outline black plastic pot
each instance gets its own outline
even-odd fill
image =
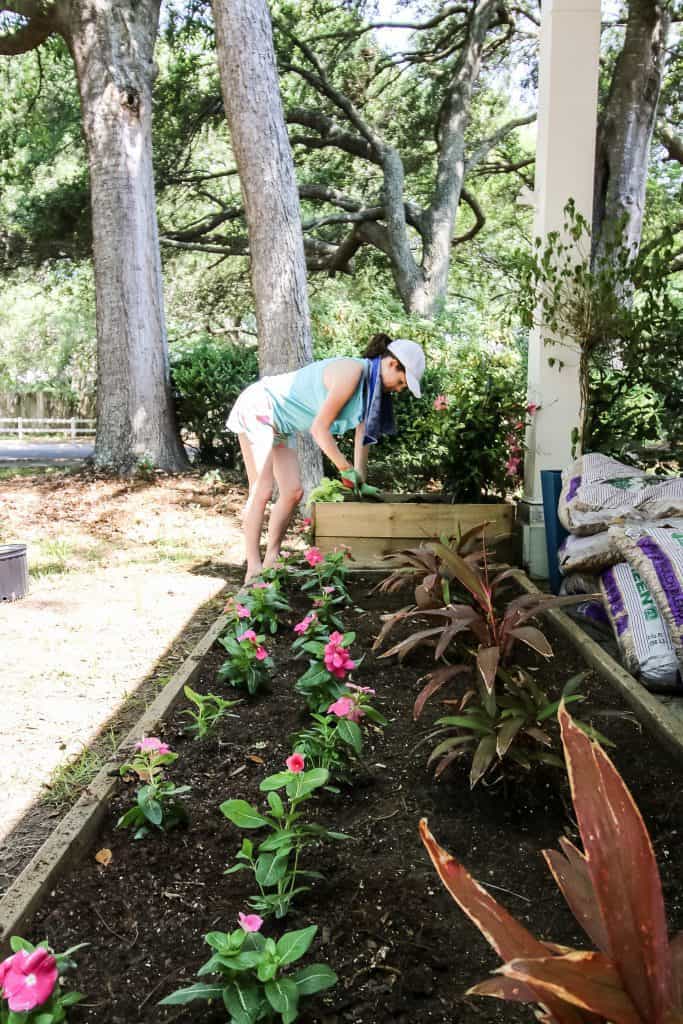
[[[28,569],[26,544],[10,544],[8,545],[0,545],[0,601],[13,601],[24,597],[28,591]]]

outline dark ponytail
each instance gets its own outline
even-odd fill
[[[377,333],[371,337],[364,354],[364,358],[372,359],[386,354],[388,346],[392,341],[391,337],[384,333]]]

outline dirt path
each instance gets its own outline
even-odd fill
[[[219,611],[222,601],[216,599],[229,579],[237,580],[241,555],[237,512],[242,500],[241,488],[191,476],[133,483],[101,480],[83,473],[69,475],[59,473],[0,480],[0,543],[27,542],[31,575],[29,595],[21,601],[0,604],[0,681],[3,687],[0,724],[0,893],[41,839],[55,812],[48,801],[68,800],[90,778],[116,741],[116,733],[106,730],[127,705],[133,711],[169,677],[185,655],[189,637],[193,642]],[[95,754],[85,748],[100,735]],[[144,681],[148,682],[143,696],[136,695]],[[69,772],[59,768],[72,761]]]

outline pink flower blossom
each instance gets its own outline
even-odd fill
[[[311,517],[304,517],[302,521],[302,526],[305,528],[309,528],[312,524],[313,521]]]
[[[512,477],[518,475],[519,471],[520,461],[519,457],[511,456],[508,460],[505,465],[506,469],[506,474]]]
[[[341,697],[335,702],[329,705],[326,713],[333,714],[340,718],[345,718],[357,723],[364,717],[365,713],[352,698],[346,697]]]
[[[304,556],[310,567],[314,567],[323,561],[323,557],[320,551],[317,547],[311,547],[306,551]]]
[[[58,971],[55,958],[45,947],[39,947],[30,953],[22,949],[0,963],[0,992],[7,1001],[11,1011],[18,1013],[27,1012],[46,1002],[53,993],[58,976]]]
[[[313,614],[308,615],[302,620],[294,626],[294,632],[300,635],[304,634],[308,629],[310,625],[316,617],[314,612]]]
[[[145,753],[150,753],[165,754],[170,752],[170,747],[165,743],[156,737],[142,737],[144,738],[135,744],[135,749]]]
[[[540,404],[532,402],[527,405],[526,410],[529,415],[532,416],[541,408]]]
[[[238,914],[239,926],[246,932],[257,932],[262,928],[263,920],[258,914],[250,914],[246,915],[241,912]]]
[[[241,604],[237,604],[236,609],[237,616],[241,619],[248,618],[251,616],[250,610],[245,606]]]
[[[268,657],[268,653],[265,647],[259,646],[255,653],[256,660],[263,661]]]
[[[436,411],[445,411],[449,405],[449,401],[448,397],[444,394],[438,394],[434,400],[433,407]]]
[[[329,595],[335,592],[335,587],[333,586],[324,586],[320,589],[322,589],[322,593]]]
[[[347,683],[345,688],[361,693],[371,695],[376,695],[376,690],[369,687],[359,686],[355,684],[351,683]]]
[[[299,773],[304,770],[305,762],[304,754],[295,753],[286,759],[286,765],[289,771],[293,773]]]
[[[324,649],[324,659],[325,665],[328,671],[337,678],[344,679],[347,673],[351,671],[356,667],[354,662],[350,657],[347,650],[342,645],[343,637],[341,633],[335,631],[330,635],[329,640]]]
[[[253,629],[248,629],[237,637],[237,642],[250,641],[253,643],[257,643],[257,635]]]
[[[265,582],[256,582],[252,584],[252,589],[266,589],[271,585]]]

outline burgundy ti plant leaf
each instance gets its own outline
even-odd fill
[[[546,860],[574,915],[598,950],[580,951],[539,942],[501,906],[435,840],[423,818],[419,826],[422,839],[446,888],[505,962],[494,977],[475,986],[469,993],[542,1006],[540,1020],[556,1024],[683,1024],[683,932],[669,942],[660,878],[649,835],[633,798],[605,751],[576,725],[562,705],[558,715],[578,826],[584,848],[583,854],[566,840],[561,840],[562,851],[545,851]]]

